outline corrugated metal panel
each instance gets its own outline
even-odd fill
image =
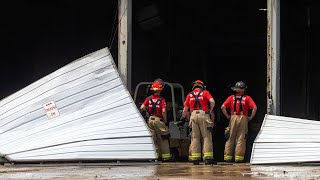
[[[310,120],[286,117],[277,116],[271,115],[266,115],[260,131],[254,142],[251,158],[251,164],[289,163],[298,162],[316,162],[320,161],[320,154],[318,153],[320,149],[320,122]]]
[[[109,50],[105,48],[77,60],[48,75],[19,91],[0,101],[0,152],[3,156],[12,161],[80,160],[109,160],[124,159],[128,160],[137,159],[156,159],[156,155],[152,139],[145,122],[136,107],[130,95],[119,76],[116,66],[115,66]]]

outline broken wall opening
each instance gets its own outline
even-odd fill
[[[249,140],[247,153],[250,152],[251,143],[258,132],[266,110],[266,11],[260,9],[266,9],[266,1],[256,1],[252,0],[243,2],[233,0],[218,2],[208,0],[199,2],[188,2],[180,0],[173,1],[165,0],[133,0],[133,40],[132,47],[133,58],[132,85],[133,89],[140,81],[152,81],[156,78],[160,77],[167,81],[180,83],[184,86],[186,93],[190,91],[192,81],[202,79],[205,83],[217,102],[216,109],[217,118],[215,132],[215,153],[218,159],[222,161],[224,144],[223,130],[227,122],[218,110],[222,103],[233,92],[229,89],[237,80],[244,80],[249,86],[248,93],[256,102],[259,108],[258,113],[254,121],[249,123]],[[4,97],[24,87],[32,82],[57,69],[77,58],[106,46],[109,44],[117,1],[100,1],[93,3],[82,2],[74,3],[70,1],[57,2],[44,2],[20,3],[18,8],[16,13],[10,13],[13,17],[6,17],[5,25],[8,36],[2,43],[6,44],[5,54],[2,73],[5,81],[1,90],[1,96]],[[117,55],[116,40],[111,51],[115,61]]]
[[[266,1],[223,1],[208,1],[194,2],[161,0],[147,1],[133,0],[133,23],[132,62],[133,66],[132,83],[133,89],[140,81],[151,81],[159,77],[169,82],[176,82],[183,85],[187,94],[191,89],[191,83],[198,79],[203,80],[216,101],[216,118],[214,144],[215,152],[218,161],[223,160],[223,152],[225,141],[223,136],[224,128],[229,124],[220,111],[220,106],[228,96],[232,94],[230,87],[240,80],[245,81],[249,87],[247,92],[255,101],[258,107],[257,117],[249,125],[249,134],[246,160],[250,156],[252,143],[261,125],[266,109],[266,87],[267,57],[266,53],[267,47],[266,32],[267,16],[266,7]]]

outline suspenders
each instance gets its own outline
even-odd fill
[[[195,102],[194,107],[195,109],[197,105],[199,109],[197,110],[202,110],[202,107],[200,102],[199,99],[200,94],[203,92],[203,89],[201,89],[198,94],[199,95],[195,95],[193,91],[191,93],[195,98]]]
[[[156,106],[157,104],[162,101],[162,99],[160,96],[155,103],[154,101],[153,103],[152,96],[149,96],[148,98],[151,103],[152,107],[152,109],[150,113],[150,115],[156,115],[157,117]]]
[[[244,114],[243,113],[242,102],[242,99],[244,95],[242,95],[239,99],[235,94],[234,97],[234,113],[236,113],[236,106],[238,99],[240,102],[240,113]]]

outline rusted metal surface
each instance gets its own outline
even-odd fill
[[[131,91],[131,68],[132,64],[131,59],[131,38],[132,34],[131,30],[132,14],[132,1],[128,0],[118,0],[118,68],[122,77],[123,80],[129,91]]]
[[[276,115],[280,115],[280,1],[276,0],[267,0],[267,96],[268,108],[267,110],[268,114]]]
[[[60,165],[44,167],[20,166],[0,166],[0,179],[5,179],[9,180],[16,179],[75,179],[82,180],[123,179],[192,179],[294,179],[315,179],[320,178],[320,167],[316,164],[303,164],[292,166],[287,165],[267,166],[255,166],[248,164],[240,164],[220,163],[219,161],[218,165],[211,166],[201,165],[195,166],[189,163],[161,163],[158,165],[136,164],[121,166],[98,165],[90,166],[86,165],[78,166],[64,166]]]
[[[272,99],[271,96],[271,63],[270,65],[271,61],[271,27],[270,23],[271,19],[271,0],[268,0],[267,3],[267,90],[266,88],[267,96],[268,107],[267,111],[268,115],[270,112],[271,104],[269,102],[270,99]]]

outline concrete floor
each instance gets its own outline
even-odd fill
[[[84,164],[78,165],[74,164],[52,165],[12,165],[0,166],[0,179],[6,179],[10,180],[15,179],[76,179],[80,180],[89,179],[95,180],[106,179],[187,179],[265,179],[320,179],[320,164],[279,165],[258,165],[242,164],[220,163],[217,165],[211,166],[201,165],[195,166],[189,163],[166,163],[154,164],[150,163],[128,164],[121,164]]]

